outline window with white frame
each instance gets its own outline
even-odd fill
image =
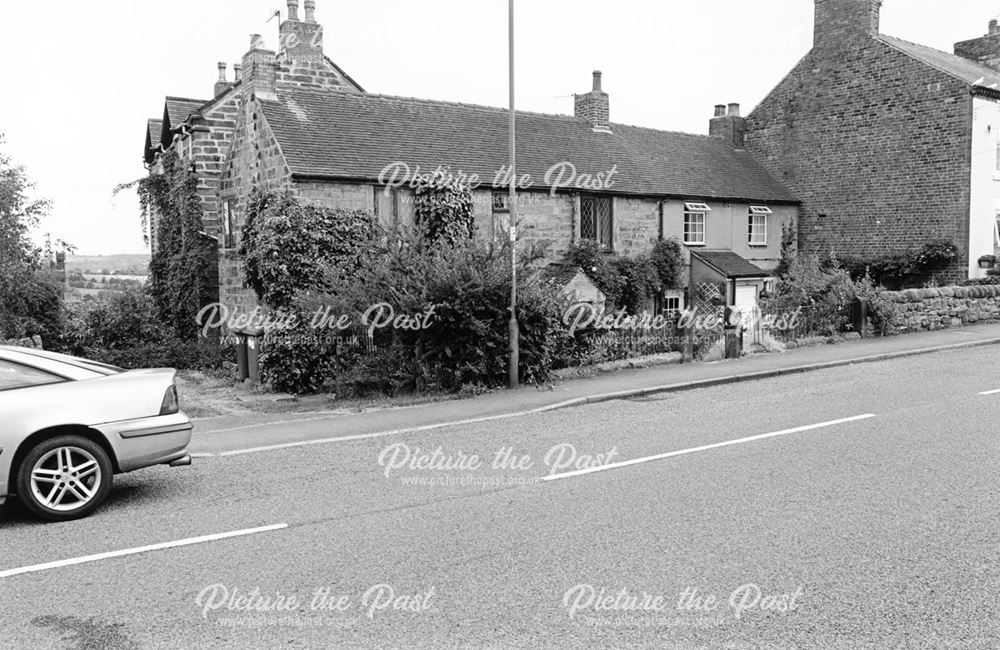
[[[687,245],[704,245],[706,242],[706,215],[711,209],[706,203],[686,202],[685,206],[683,230],[683,243]]]
[[[772,210],[765,206],[750,206],[748,220],[748,243],[752,246],[763,246],[767,244],[767,219],[768,215],[772,214]]]

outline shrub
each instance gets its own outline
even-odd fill
[[[655,269],[662,289],[676,289],[681,288],[685,263],[682,244],[676,238],[668,238],[657,241],[650,254],[651,262]]]
[[[364,259],[352,281],[338,288],[336,294],[319,291],[302,292],[294,304],[308,323],[318,309],[330,308],[330,314],[347,315],[353,327],[347,332],[323,331],[317,333],[334,340],[315,344],[306,339],[278,344],[270,341],[260,363],[271,386],[290,392],[313,392],[331,387],[352,394],[477,390],[505,385],[507,376],[510,275],[508,252],[469,240],[458,241],[452,246],[421,246],[419,237],[402,236],[400,240],[374,250]],[[552,368],[561,316],[557,297],[523,267],[519,269],[518,317],[520,326],[520,379],[531,384],[546,381]],[[380,328],[370,340],[362,316],[374,305],[390,305],[394,315],[428,315],[427,326],[416,329]]]
[[[868,315],[875,332],[881,336],[887,335],[890,331],[893,323],[901,313],[900,306],[882,296],[883,290],[875,285],[871,277],[866,275],[855,283],[855,297],[867,301],[869,308]]]
[[[624,256],[614,258],[613,267],[621,280],[622,287],[616,306],[625,308],[629,314],[638,314],[645,310],[652,296],[660,290],[662,286],[657,268],[649,257],[642,256],[633,258]]]
[[[462,240],[472,239],[475,231],[473,194],[469,185],[439,169],[431,177],[421,177],[415,188],[415,223],[429,242],[450,245]]]
[[[563,262],[581,267],[605,295],[610,306],[620,305],[624,282],[614,265],[614,257],[603,250],[597,242],[584,240],[579,242],[572,244],[563,256]]]
[[[156,308],[153,298],[138,288],[113,294],[107,302],[76,306],[68,311],[65,329],[56,347],[64,352],[128,369],[151,367],[195,368],[212,371],[221,368],[225,361],[233,357],[233,351],[220,346],[217,341],[205,339],[191,340],[178,338],[173,331],[159,322],[156,317]]]
[[[248,201],[247,217],[240,252],[244,257],[247,282],[264,304],[276,308],[286,308],[291,305],[297,292],[315,288],[324,276],[334,287],[353,274],[368,251],[384,234],[376,217],[369,212],[337,210],[299,204],[297,200],[287,195],[255,192]]]
[[[807,319],[818,328],[817,334],[831,334],[845,328],[849,321],[848,307],[855,299],[856,289],[848,273],[839,267],[836,261],[826,267],[820,264],[818,257],[814,255],[800,255],[790,261],[787,272],[779,278],[773,293],[762,300],[761,305],[763,311],[770,314],[790,313],[800,308],[808,311]]]
[[[931,241],[918,250],[869,258],[845,257],[841,259],[841,264],[855,280],[869,275],[875,283],[893,290],[923,286],[929,282],[933,282],[935,274],[945,269],[957,259],[959,252],[955,244],[945,241]]]

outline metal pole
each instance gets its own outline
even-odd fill
[[[518,210],[516,187],[517,182],[516,169],[515,76],[514,4],[514,0],[509,0],[509,89],[510,97],[509,134],[510,140],[509,149],[510,157],[509,216],[510,220],[509,231],[511,258],[511,281],[509,333],[509,358],[508,369],[509,389],[517,388],[519,384],[519,326],[517,318],[517,252],[516,229]]]

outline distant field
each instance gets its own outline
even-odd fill
[[[66,268],[68,272],[99,274],[103,272],[112,273],[121,273],[130,275],[143,276],[148,272],[148,266],[150,259],[149,254],[118,254],[116,255],[84,256],[78,255],[68,256],[66,262]]]

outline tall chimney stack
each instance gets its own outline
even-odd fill
[[[978,38],[955,43],[954,48],[954,53],[959,56],[977,62],[1000,72],[1000,30],[997,19],[989,21],[987,34]]]
[[[298,21],[298,10],[299,0],[288,0],[289,18],[280,25],[280,42],[279,53],[284,57],[299,61],[318,60],[323,60],[323,27],[315,22],[315,0],[305,0],[305,22]]]
[[[867,42],[879,34],[881,0],[815,0],[814,49],[841,51]]]
[[[261,99],[271,100],[276,99],[277,75],[277,61],[275,52],[265,49],[262,37],[258,34],[252,34],[250,50],[243,57],[241,68],[242,79],[249,92]]]
[[[233,84],[227,81],[226,74],[227,76],[227,64],[224,62],[219,62],[218,65],[219,76],[214,88],[214,97],[217,97],[223,94],[231,88]]]
[[[593,87],[589,93],[581,95],[574,95],[574,113],[576,117],[585,119],[590,123],[593,131],[611,133],[610,124],[609,95],[602,90],[602,71],[593,71]]]
[[[731,102],[728,106],[721,104],[715,105],[715,115],[710,120],[709,133],[711,137],[719,138],[724,140],[736,149],[744,149],[745,145],[746,119],[740,116],[740,104]]]

